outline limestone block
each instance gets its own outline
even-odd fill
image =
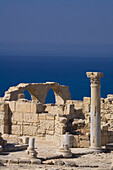
[[[107,144],[108,142],[108,136],[104,135],[102,135],[101,138],[101,145],[103,146]]]
[[[4,123],[4,117],[3,115],[3,119],[0,119],[0,125],[4,125],[5,121]],[[1,116],[0,114],[0,118],[2,118]]]
[[[4,125],[0,125],[0,133],[4,134]]]
[[[73,114],[75,112],[74,109],[74,104],[67,104],[65,107],[64,114]]]
[[[5,103],[0,103],[0,111],[4,111],[5,109]]]
[[[55,118],[55,116],[53,115],[48,115],[47,113],[46,119],[49,120],[54,120]]]
[[[66,104],[74,104],[74,109],[82,109],[83,105],[83,101],[77,100],[66,100]]]
[[[12,112],[16,112],[16,101],[10,101],[9,103],[9,107],[11,111]]]
[[[90,106],[91,102],[91,98],[89,97],[84,97],[83,100],[84,105],[85,104],[89,104]]]
[[[40,122],[38,120],[36,123],[32,123],[31,125],[39,127],[40,126]]]
[[[81,140],[85,140],[89,141],[89,136],[85,135],[82,135],[78,138]]]
[[[31,112],[34,113],[40,113],[44,112],[45,108],[45,105],[44,105],[40,103],[31,102]]]
[[[21,112],[21,108],[22,108],[21,102],[16,102],[16,110],[17,112]]]
[[[4,125],[9,123],[8,120],[8,112],[4,111],[0,111],[0,119],[2,124],[4,124]]]
[[[12,134],[15,135],[21,135],[22,133],[22,129],[21,125],[12,125]]]
[[[55,133],[54,136],[54,140],[56,144],[56,145],[60,146],[62,142],[61,137],[62,139],[62,136],[58,134]]]
[[[21,102],[17,101],[16,104],[16,112],[29,113],[31,112],[31,103],[29,102]]]
[[[46,134],[49,135],[54,135],[54,132],[56,131],[52,130],[54,131],[48,130],[46,130]]]
[[[54,120],[40,120],[40,128],[43,129],[50,130],[54,130],[55,127]]]
[[[37,133],[38,134],[46,134],[46,129],[38,128]]]
[[[107,98],[112,97],[113,97],[113,94],[109,94],[108,93]]]
[[[111,103],[109,106],[110,112],[111,110],[113,114],[113,105]]]
[[[12,120],[12,124],[15,125],[20,124],[18,123],[17,122],[17,121]]]
[[[63,115],[64,109],[64,105],[56,105],[50,104],[46,104],[46,107],[45,112],[46,110],[49,114],[53,114],[62,113]]]
[[[54,141],[54,136],[48,135],[46,135],[46,141]]]
[[[102,103],[101,104],[101,112],[103,108],[104,110],[104,105],[106,104]]]
[[[3,111],[0,111],[0,120],[4,120],[5,114]]]
[[[29,136],[21,136],[23,137],[18,137],[19,143],[25,144],[29,144]]]
[[[23,118],[24,122],[31,122],[35,123],[39,122],[39,115],[37,114],[27,113],[23,113]]]
[[[105,98],[104,100],[106,104],[110,104],[109,98]]]
[[[78,109],[77,110],[79,109],[83,109],[83,102],[81,101],[77,101],[79,102],[73,103],[74,105],[74,109]]]
[[[60,116],[57,114],[55,117],[55,122],[59,121]]]
[[[75,100],[66,100],[66,102],[64,103],[69,104],[73,104],[73,101]]]
[[[47,113],[42,113],[38,114],[39,116],[39,120],[46,120],[46,117]]]
[[[83,113],[89,113],[90,111],[90,105],[86,103],[83,105]]]
[[[79,136],[77,135],[73,135],[73,147],[79,147]]]
[[[105,111],[109,110],[109,106],[111,106],[107,103],[105,103],[104,106],[104,111]]]
[[[55,125],[55,133],[61,134],[61,135],[66,133],[66,127],[62,126],[56,127]]]
[[[24,122],[23,121],[23,113],[21,112],[14,112],[12,115],[12,121]]]
[[[111,119],[111,114],[106,114],[105,117],[107,119]]]
[[[80,140],[80,144],[79,142],[81,148],[89,148],[90,142],[86,140]]]
[[[28,126],[24,125],[23,128],[23,135],[27,135],[32,136],[34,135],[34,137],[37,133],[38,128],[35,126]]]

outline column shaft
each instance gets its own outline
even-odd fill
[[[95,150],[101,150],[101,119],[100,112],[101,114],[100,107],[101,109],[100,104],[100,78],[103,77],[103,73],[97,72],[87,72],[87,77],[90,78],[91,84],[91,114],[90,131],[90,148],[94,149]]]
[[[96,84],[92,84],[91,87],[91,121],[90,125],[91,129],[90,134],[90,144],[92,148],[97,147],[101,147],[101,127],[100,112],[100,85]]]

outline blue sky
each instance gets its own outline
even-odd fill
[[[79,44],[113,44],[113,0],[0,0],[0,43],[67,43],[74,44],[72,43]]]

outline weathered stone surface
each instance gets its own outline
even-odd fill
[[[90,127],[91,125],[90,132],[90,144],[91,146],[90,147],[94,149],[92,150],[100,150],[101,148],[101,127],[100,127],[101,125],[100,110],[101,107],[99,106],[101,105],[100,102],[100,78],[104,76],[103,73],[99,72],[88,72],[86,73],[88,78],[90,78],[91,84],[91,120]]]
[[[23,122],[24,120],[24,116],[22,112],[14,112],[12,116],[12,121],[14,121]]]
[[[12,134],[17,135],[21,135],[22,133],[22,129],[21,125],[12,125]]]
[[[82,101],[75,100],[71,100],[70,95],[69,89],[67,86],[63,86],[53,82],[49,82],[45,83],[22,83],[15,87],[11,87],[5,94],[4,98],[0,99],[0,132],[5,133],[10,133],[14,135],[22,135],[37,136],[45,140],[50,141],[54,140],[56,144],[60,145],[62,140],[61,136],[67,132],[71,132],[74,136],[73,147],[88,147],[89,137],[86,135],[90,133],[90,121],[91,101],[91,97],[84,97]],[[108,142],[113,142],[113,103],[112,99],[113,95],[109,94],[106,99],[101,98],[101,134],[102,132],[101,139],[102,145],[104,145]],[[54,92],[56,100],[56,104],[44,104],[47,93],[50,88],[52,88]],[[24,95],[23,92],[27,89],[31,95],[32,101],[30,100],[24,99]],[[95,75],[91,74],[93,83],[94,75],[99,79],[100,74],[95,73]]]
[[[28,113],[24,113],[23,116],[23,121],[26,122],[30,123],[31,122],[35,123],[39,122],[39,115],[37,114]]]
[[[37,135],[37,132],[38,128],[34,126],[28,126],[30,125],[26,126],[28,125],[24,126],[23,127],[23,135],[28,135],[32,136],[33,135]]]
[[[60,104],[64,104],[66,100],[70,100],[71,98],[71,97],[68,86],[59,85],[58,83],[52,82],[48,82],[44,83],[22,83],[17,86],[13,87],[10,87],[8,91],[6,92],[5,93],[4,100],[18,100],[18,95],[22,93],[27,89],[31,95],[32,99],[32,100],[36,100],[42,103],[45,103],[45,100],[48,92],[52,87],[52,91],[53,90],[55,95],[56,103]]]

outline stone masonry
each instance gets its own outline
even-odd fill
[[[58,83],[50,82],[46,83],[22,83],[14,87],[10,87],[8,91],[5,94],[3,98],[0,98],[0,132],[3,134],[7,134],[21,136],[34,136],[47,141],[53,141],[60,146],[62,143],[62,135],[68,132],[73,134],[73,147],[89,147],[90,133],[90,121],[91,101],[91,97],[83,97],[83,101],[71,100],[71,95],[68,86],[59,85]],[[107,96],[107,98],[101,98],[101,144],[104,145],[113,141],[113,94]],[[52,89],[55,95],[56,104],[45,104],[45,100],[49,89]],[[24,98],[23,92],[27,89],[31,95],[32,100],[28,100]]]

